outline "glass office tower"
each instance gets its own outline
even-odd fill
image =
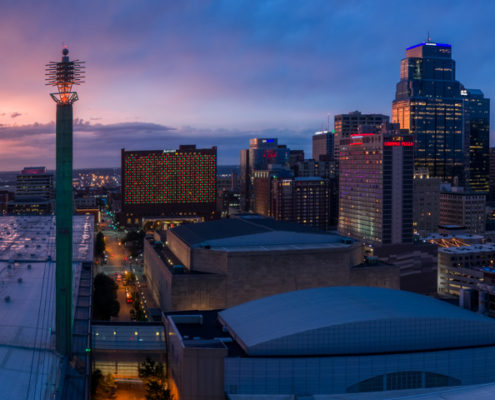
[[[488,116],[489,102],[479,90],[466,90],[455,78],[455,62],[451,56],[451,45],[432,42],[428,41],[406,49],[406,57],[401,62],[400,81],[397,85],[396,96],[393,102],[393,111],[392,120],[414,135],[415,149],[415,168],[427,168],[430,175],[458,185],[468,185],[473,190],[484,190],[488,179],[488,160],[485,164],[484,158],[488,159],[488,143],[489,121]],[[483,120],[477,117],[481,114],[484,116]]]

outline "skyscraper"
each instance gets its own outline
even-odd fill
[[[489,170],[489,139],[490,135],[489,120],[489,113],[490,103],[489,99],[485,98],[481,90],[473,89],[461,90],[461,95],[464,100],[464,115],[466,119],[465,125],[466,131],[466,146],[468,154],[468,159],[466,164],[467,174],[467,180],[466,184],[472,191],[489,193],[489,179],[490,175]]]
[[[345,114],[335,115],[334,120],[335,133],[334,138],[334,154],[335,160],[339,161],[339,147],[341,139],[349,138],[351,134],[358,133],[358,126],[365,125],[379,127],[384,123],[389,121],[389,116],[381,114],[362,114],[359,110]]]
[[[208,219],[213,218],[216,208],[216,172],[217,150],[215,146],[210,149],[198,149],[193,145],[181,145],[178,150],[126,151],[122,148],[122,202],[121,223],[127,225],[139,225],[144,217],[197,217]]]
[[[251,211],[254,206],[254,193],[253,189],[254,179],[254,170],[267,170],[269,165],[278,165],[282,167],[288,166],[290,150],[284,145],[279,145],[277,138],[254,138],[250,140],[249,149],[245,149],[241,150],[240,162],[240,183],[241,209],[244,211]]]
[[[487,190],[488,172],[488,142],[487,135],[489,127],[488,113],[489,101],[483,98],[481,91],[472,89],[466,90],[455,78],[455,62],[452,58],[451,44],[433,43],[429,40],[406,49],[406,56],[401,62],[400,81],[397,85],[393,109],[392,121],[400,124],[402,129],[408,129],[414,137],[415,149],[415,168],[428,168],[430,176],[439,177],[446,181],[460,185],[469,184],[473,190]]]
[[[384,124],[379,131],[368,126],[360,128],[360,132],[352,134],[350,138],[340,140],[339,206],[339,216],[338,229],[340,233],[373,244],[384,244],[407,243],[412,241],[413,228],[412,224],[413,214],[413,138],[407,131],[398,129],[398,124]]]
[[[331,131],[319,131],[314,134],[312,138],[312,156],[315,161],[319,161],[321,158],[327,161],[330,161],[334,159],[334,140],[335,134]]]

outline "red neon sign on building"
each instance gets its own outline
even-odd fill
[[[395,146],[399,147],[402,146],[409,147],[413,146],[413,142],[411,141],[385,141],[384,144],[384,146]]]

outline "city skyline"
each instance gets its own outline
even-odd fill
[[[312,133],[326,127],[327,117],[352,111],[391,114],[395,85],[399,77],[399,63],[408,47],[425,40],[429,30],[432,41],[451,43],[457,66],[457,78],[467,86],[480,88],[489,99],[495,91],[495,85],[489,78],[495,58],[491,53],[471,50],[473,44],[495,33],[490,18],[495,6],[485,1],[478,9],[461,2],[439,1],[432,5],[425,1],[396,4],[390,1],[341,3],[337,2],[279,2],[266,3],[190,2],[181,5],[155,2],[141,8],[131,2],[105,5],[81,2],[69,10],[58,8],[51,2],[31,6],[27,3],[7,4],[1,18],[3,35],[9,39],[0,45],[6,60],[0,68],[3,78],[0,100],[0,170],[19,170],[28,165],[44,165],[54,168],[55,116],[43,82],[43,67],[47,59],[57,60],[63,43],[69,47],[74,58],[87,59],[88,71],[87,84],[80,90],[83,100],[75,106],[74,168],[119,166],[119,148],[139,149],[176,148],[180,144],[196,144],[200,147],[218,146],[219,164],[238,164],[240,150],[254,137],[277,137],[291,149],[302,149],[310,156]],[[469,22],[477,21],[474,30]]]

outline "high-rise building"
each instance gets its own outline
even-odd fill
[[[241,150],[240,162],[240,181],[241,209],[244,211],[252,211],[254,206],[254,193],[253,189],[254,181],[254,170],[267,170],[269,165],[278,165],[282,167],[288,166],[290,150],[284,145],[279,145],[277,138],[254,138],[250,140],[250,148]]]
[[[430,176],[439,177],[448,182],[458,185],[469,184],[473,190],[486,190],[487,172],[489,116],[488,115],[489,101],[483,98],[481,91],[472,89],[466,90],[455,78],[455,62],[451,57],[451,44],[434,43],[429,40],[406,49],[406,56],[401,62],[400,81],[397,85],[396,96],[393,102],[393,112],[392,119],[394,123],[399,123],[402,129],[408,129],[414,137],[415,149],[415,168],[428,168]]]
[[[406,130],[400,130],[397,124],[385,124],[378,130],[372,131],[371,127],[360,127],[360,131],[340,141],[339,202],[339,232],[371,244],[384,244],[407,243],[412,241],[413,197],[413,140]]]
[[[122,148],[122,200],[121,223],[127,225],[140,225],[143,217],[200,217],[204,219],[210,219],[214,217],[216,208],[216,182],[217,148],[205,149],[196,149],[196,145],[181,145],[178,150],[127,151]]]
[[[413,232],[422,236],[426,236],[437,231],[439,222],[439,215],[440,193],[441,178],[435,177],[430,177],[427,169],[416,170],[414,174],[413,187]]]
[[[315,133],[312,137],[312,156],[314,160],[319,161],[320,159],[328,161],[334,160],[334,141],[335,135],[333,131],[327,131],[319,131]]]
[[[312,177],[279,178],[272,180],[271,195],[271,216],[278,220],[291,221],[313,226],[322,230],[328,230],[333,223],[336,217],[331,214],[332,209],[330,203],[332,196],[332,189],[335,189],[330,180],[314,176]]]
[[[464,100],[464,110],[466,134],[466,148],[468,152],[468,159],[466,163],[467,177],[466,185],[474,192],[489,193],[489,147],[490,129],[489,118],[490,100],[485,98],[481,90],[473,89],[462,89],[461,94]]]
[[[48,215],[52,213],[53,209],[53,192],[54,186],[53,181],[53,174],[47,172],[46,167],[28,167],[23,169],[17,177],[16,182],[15,199],[10,206],[10,213],[17,215]]]
[[[439,224],[448,226],[452,225],[465,228],[468,233],[479,234],[485,232],[486,214],[486,193],[467,191],[462,187],[453,187],[447,183],[441,186],[440,201],[440,213]]]
[[[490,200],[495,200],[495,148],[491,147],[489,153],[489,196]]]
[[[335,115],[334,120],[334,129],[335,133],[334,140],[334,157],[337,162],[339,161],[339,150],[340,140],[351,137],[350,135],[358,132],[358,127],[362,125],[373,126],[377,128],[381,126],[384,123],[389,122],[389,116],[380,114],[362,114],[359,110],[345,114]]]

